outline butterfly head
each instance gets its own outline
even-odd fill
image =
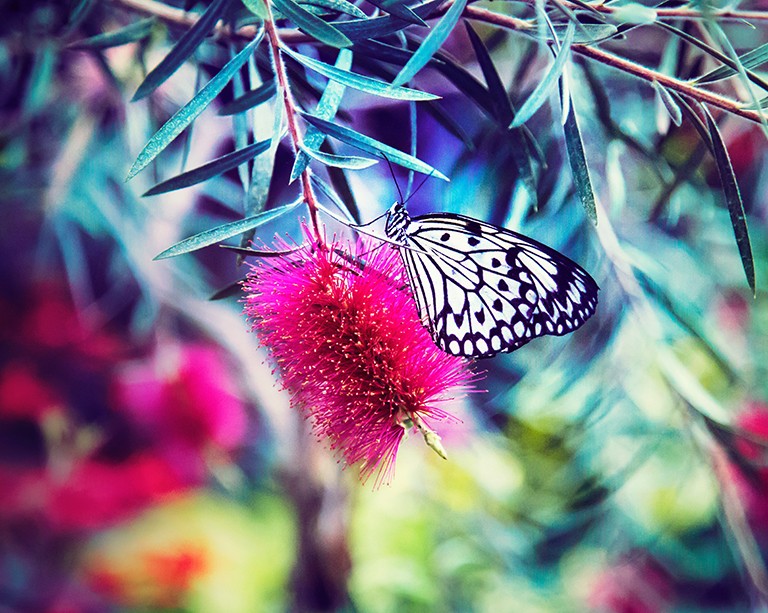
[[[411,220],[409,215],[402,202],[396,201],[386,213],[386,219],[385,232],[387,237],[398,242],[405,242],[407,228]]]

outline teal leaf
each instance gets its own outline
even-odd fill
[[[401,86],[407,82],[424,67],[443,44],[457,23],[467,3],[467,0],[454,0],[452,5],[441,19],[430,31],[421,44],[393,81],[393,87]]]
[[[305,0],[304,4],[312,5],[351,15],[355,17],[364,19],[368,16],[356,6],[346,0]]]
[[[449,182],[448,177],[421,160],[344,126],[337,125],[306,113],[302,113],[303,118],[326,134],[359,149],[386,159],[405,168],[411,169],[421,173],[431,175]]]
[[[506,90],[490,55],[485,45],[482,40],[477,34],[468,21],[466,21],[465,26],[476,57],[491,96],[492,107],[497,120],[506,125],[510,122],[514,114],[513,108]]]
[[[138,88],[131,101],[137,101],[147,96],[170,77],[189,58],[212,29],[224,11],[230,0],[214,0],[206,10],[190,29],[186,31],[169,53],[163,59],[145,78]]]
[[[707,126],[711,139],[713,152],[720,177],[722,186],[742,263],[748,283],[754,296],[756,289],[754,262],[743,203],[728,152],[717,125],[706,106],[700,105],[706,117]]]
[[[564,135],[569,162],[578,194],[589,219],[597,225],[596,203],[589,170],[584,150],[583,143],[572,100],[569,106],[570,110],[564,124]]]
[[[333,47],[342,48],[348,47],[352,45],[352,41],[332,25],[311,13],[302,7],[293,0],[273,0],[273,6],[284,15],[289,18],[303,31],[317,40]]]
[[[300,200],[291,204],[285,205],[272,210],[262,212],[258,214],[208,230],[178,242],[155,257],[155,260],[165,259],[194,251],[256,228],[294,209],[304,201]]]
[[[682,122],[682,113],[680,108],[677,104],[667,88],[655,80],[652,83],[653,88],[676,126],[680,126]]]
[[[155,16],[137,21],[117,30],[93,36],[73,42],[66,46],[71,49],[103,49],[115,47],[145,39],[151,34],[153,28],[157,22]]]
[[[346,87],[337,81],[329,81],[316,107],[314,115],[320,119],[331,120],[336,114]],[[304,137],[303,145],[308,149],[319,150],[326,136],[314,126],[310,125]],[[303,151],[299,151],[294,162],[289,182],[296,180],[306,168],[310,158]],[[349,49],[340,50],[335,66],[337,69],[347,70],[352,66],[353,54]]]
[[[401,0],[367,0],[369,2],[387,13],[414,25],[427,26],[425,21]]]
[[[419,101],[439,99],[440,97],[430,93],[403,87],[394,87],[383,81],[345,70],[294,52],[286,48],[281,49],[299,63],[330,79],[364,92],[383,97],[399,100],[410,100]]]
[[[354,156],[349,156],[330,154],[317,150],[313,150],[303,145],[300,149],[312,158],[327,166],[355,170],[367,168],[379,162],[370,158]]]
[[[273,97],[276,91],[276,87],[274,79],[270,79],[258,87],[249,91],[225,104],[218,110],[218,114],[224,116],[237,114],[259,105]]]
[[[248,161],[268,149],[272,141],[268,139],[247,146],[243,148],[224,155],[212,161],[194,169],[187,171],[156,185],[146,192],[143,196],[149,196],[161,194],[195,185],[234,168]]]
[[[299,251],[301,247],[284,250],[258,250],[250,248],[221,244],[219,247],[229,250],[244,256],[265,257],[282,257]]]
[[[554,88],[563,72],[570,53],[570,47],[573,40],[575,29],[573,22],[569,22],[565,35],[555,60],[549,70],[537,85],[534,90],[519,109],[509,127],[514,128],[521,127],[542,105],[547,99]]]
[[[758,67],[767,62],[768,62],[768,43],[764,43],[758,47],[746,53],[739,58],[744,69],[746,70]],[[733,76],[739,71],[729,66],[721,66],[701,76],[694,80],[695,83],[711,83]]]
[[[248,44],[217,73],[198,93],[194,98],[172,116],[150,139],[137,157],[130,170],[126,180],[133,178],[163,151],[213,100],[223,89],[237,70],[241,68],[260,41],[261,35]]]
[[[343,33],[351,40],[355,42],[369,40],[382,37],[402,30],[410,24],[397,17],[390,15],[382,15],[382,16],[363,19],[358,19],[335,23],[336,28]],[[446,0],[431,0],[412,9],[415,14],[422,19],[428,19]]]

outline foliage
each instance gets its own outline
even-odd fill
[[[765,466],[768,411],[766,184],[768,13],[759,3],[595,3],[576,0],[477,2],[445,0],[212,0],[74,0],[4,5],[0,61],[0,204],[0,319],[0,482],[5,498],[0,514],[0,603],[10,610],[208,610],[225,593],[228,610],[469,610],[750,611],[768,604],[768,479]],[[415,212],[450,211],[515,228],[568,254],[591,272],[602,288],[597,315],[569,337],[540,339],[516,352],[476,364],[484,389],[450,409],[464,420],[440,431],[449,460],[429,453],[417,436],[403,442],[392,484],[370,491],[309,435],[246,327],[235,298],[243,257],[296,257],[303,217],[316,240],[354,236],[346,224],[375,220],[395,197],[389,164]],[[234,253],[214,245],[235,238]],[[359,230],[382,236],[379,224]]]

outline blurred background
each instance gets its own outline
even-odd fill
[[[134,180],[124,181],[132,162],[153,133],[215,75],[243,42],[220,33],[207,39],[151,96],[129,101],[149,70],[159,64],[210,3],[15,1],[0,4],[0,612],[181,611],[606,611],[619,613],[768,611],[768,466],[767,161],[766,137],[759,123],[713,110],[743,198],[755,261],[757,296],[747,283],[721,185],[721,168],[687,115],[680,124],[651,85],[574,54],[569,81],[598,206],[598,226],[587,219],[568,162],[556,92],[528,123],[525,141],[510,137],[462,21],[443,47],[445,69],[432,64],[420,72],[416,85],[443,98],[424,107],[347,90],[338,121],[408,152],[415,124],[418,156],[451,177],[450,184],[430,178],[408,204],[412,212],[454,211],[508,226],[558,249],[586,268],[601,286],[599,312],[573,335],[536,340],[516,352],[474,364],[479,389],[450,408],[463,421],[440,431],[449,457],[445,462],[412,435],[401,445],[393,482],[374,489],[311,436],[242,314],[235,282],[249,269],[216,245],[173,259],[153,261],[154,256],[186,236],[241,218],[256,197],[266,209],[294,201],[300,189],[287,181],[293,161],[290,143],[194,186],[142,198],[152,186],[271,133],[278,99],[271,96],[239,115],[220,111],[271,73],[267,44],[192,125]],[[651,24],[622,31],[600,47],[685,80],[719,65],[683,38]],[[540,41],[479,22],[474,25],[515,105],[521,105],[553,63]],[[365,222],[382,213],[398,196],[384,163],[359,172],[319,171],[353,215]],[[739,56],[765,43],[768,8],[755,1],[753,25],[725,20],[721,25]],[[311,110],[326,80],[291,63],[293,94]],[[300,240],[300,215],[292,213],[258,229],[257,238],[270,245],[275,234]],[[397,69],[362,51],[353,69],[389,79]],[[533,8],[523,3],[487,3],[503,14],[533,20]],[[332,63],[336,52],[310,42],[296,47]],[[714,86],[748,101],[743,81],[732,79]],[[686,32],[715,44],[700,23],[675,24]],[[291,23],[279,22],[291,42]]]

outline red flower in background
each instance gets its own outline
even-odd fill
[[[601,574],[593,585],[589,599],[589,605],[593,610],[608,613],[661,613],[671,609],[673,592],[672,579],[664,568],[651,556],[642,552],[634,552],[615,562]]]
[[[353,249],[337,244],[325,249],[306,246],[291,255],[254,266],[243,285],[246,291],[245,310],[264,346],[268,349],[294,402],[311,416],[317,436],[329,438],[332,449],[339,450],[349,464],[361,463],[362,480],[378,471],[377,483],[391,479],[395,456],[406,427],[411,423],[428,427],[435,421],[452,418],[441,406],[474,379],[462,359],[444,353],[434,343],[418,317],[399,255],[390,247],[361,241]]]
[[[152,359],[128,364],[119,370],[113,385],[113,398],[116,406],[162,445],[165,451],[176,456],[181,464],[195,464],[195,459],[212,446],[229,452],[244,441],[247,425],[246,408],[238,393],[236,381],[221,352],[213,346],[201,344],[190,344],[163,348]]]
[[[754,465],[754,472],[748,477],[732,464],[727,477],[734,481],[753,529],[764,534],[768,534],[768,405],[761,402],[753,401],[748,403],[745,409],[736,419],[736,425],[746,434],[739,439],[736,451]]]

